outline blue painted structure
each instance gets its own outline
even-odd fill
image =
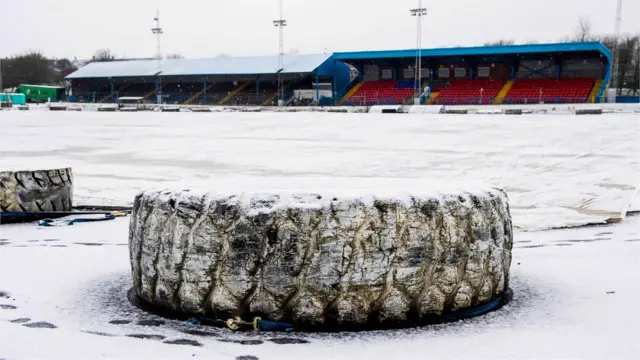
[[[580,43],[531,44],[523,45],[510,45],[448,48],[428,49],[421,49],[422,58],[432,58],[455,57],[464,58],[482,56],[495,56],[560,53],[577,52],[587,52],[594,51],[599,52],[611,62],[612,56],[611,52],[600,42],[584,42]],[[408,50],[393,50],[371,51],[347,52],[338,52],[333,55],[336,60],[362,60],[400,58],[415,58],[417,54],[417,49],[412,49]]]
[[[115,84],[112,78],[109,78],[110,89],[111,103],[115,103],[116,102],[115,95]]]
[[[316,76],[316,90],[320,77],[331,78],[333,85],[333,95],[332,102],[341,97],[348,89],[349,84],[351,83],[349,66],[342,62],[337,60],[332,56],[315,70]],[[318,91],[316,91],[316,99],[319,96]]]
[[[640,96],[617,96],[616,99],[616,103],[640,103]]]
[[[160,76],[168,82],[173,78],[197,76],[202,78],[205,97],[207,82],[216,79],[231,81],[240,78],[256,82],[256,100],[259,100],[260,82],[279,74],[308,74],[316,83],[329,78],[333,85],[333,102],[341,98],[356,83],[361,81],[365,64],[400,65],[412,65],[417,54],[417,49],[398,50],[339,52],[331,54],[285,55],[283,68],[278,67],[278,56],[232,57],[221,57],[210,59],[180,59],[164,60],[160,72],[156,60],[139,60],[92,63],[67,76],[68,80],[97,79],[109,79],[112,95],[115,89],[113,82],[120,79],[143,78],[155,84],[157,93],[160,89]],[[518,74],[518,69],[528,71],[525,77],[541,74],[545,70],[555,67],[555,78],[562,74],[561,59],[587,59],[600,58],[604,67],[604,81],[598,92],[598,98],[602,97],[611,76],[612,53],[600,42],[578,43],[486,46],[431,49],[421,50],[424,65],[430,69],[430,82],[434,80],[434,74],[438,65],[449,64],[460,64],[471,65],[468,77],[473,80],[475,74],[472,66],[480,63],[497,62],[511,64],[511,79],[515,79]],[[553,60],[553,64],[537,69],[532,69],[519,63],[525,60]],[[361,72],[357,78],[352,79],[347,61]],[[397,79],[395,67],[392,78]]]
[[[560,77],[561,69],[559,60],[565,58],[592,58],[597,57],[601,58],[605,66],[604,82],[598,92],[598,100],[603,96],[607,85],[611,77],[612,53],[602,42],[574,42],[568,43],[485,46],[448,48],[425,49],[421,50],[423,64],[430,64],[431,71],[430,80],[433,81],[434,64],[466,64],[470,65],[480,62],[504,62],[512,64],[511,79],[515,79],[520,60],[531,60],[554,59],[554,64],[548,67],[556,67],[556,76]],[[413,64],[418,53],[418,49],[407,49],[405,50],[390,50],[368,51],[342,52],[334,53],[334,59],[354,64],[362,73],[364,63],[381,64],[409,65]],[[546,69],[530,69],[529,77]]]

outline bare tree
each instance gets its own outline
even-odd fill
[[[21,84],[34,84],[38,85],[45,84],[53,84],[57,81],[56,72],[53,68],[53,61],[48,59],[38,50],[31,50],[22,54],[14,56],[8,59],[3,60],[1,64],[2,68],[4,86],[9,88],[16,87]]]
[[[116,56],[112,53],[110,49],[101,49],[96,51],[92,57],[91,61],[94,62],[105,62],[112,61],[116,60]]]
[[[486,46],[498,46],[511,45],[515,44],[515,40],[513,39],[499,39],[499,40],[487,42],[483,45]]]
[[[617,74],[612,74],[617,80],[618,95],[623,95],[627,93],[636,94],[639,86],[638,74],[640,71],[638,67],[640,60],[640,34],[635,35],[621,35],[617,40],[619,46],[618,61],[618,69]],[[599,39],[604,45],[610,49],[615,49],[616,43],[616,36],[604,36]]]
[[[636,40],[637,47],[635,55],[635,60],[636,60],[634,65],[635,71],[635,75],[632,82],[635,86],[633,90],[633,92],[636,96],[640,96],[640,36],[636,36],[637,42]]]
[[[573,40],[577,42],[584,42],[593,41],[597,40],[597,36],[593,32],[593,26],[591,21],[587,18],[581,18],[576,28],[574,33]]]
[[[64,84],[65,77],[77,70],[77,69],[74,65],[70,60],[66,58],[61,58],[63,59],[58,59],[52,60],[53,65],[54,83],[59,84]]]
[[[168,54],[166,57],[166,59],[182,59],[185,57],[178,53],[174,53],[172,54]]]
[[[560,37],[557,42],[560,43],[567,43],[572,42],[575,40],[570,36],[565,35],[565,36]]]
[[[612,51],[617,43],[619,46],[618,63],[619,65],[617,74],[612,74],[615,79],[618,79],[618,95],[638,94],[640,87],[640,34],[630,35],[623,35],[618,38],[614,36],[605,36],[594,33],[592,22],[587,18],[581,18],[575,28],[573,34],[560,38],[558,42],[578,42],[599,41]],[[485,46],[510,45],[516,43],[512,40],[506,39],[498,39],[498,40],[485,43]],[[538,42],[534,40],[525,42],[528,44],[534,44]]]

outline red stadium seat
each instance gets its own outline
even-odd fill
[[[347,100],[354,104],[370,105],[375,104],[401,104],[414,95],[414,88],[405,88],[395,87],[400,83],[392,80],[381,80],[379,81],[370,81],[364,82],[352,96]]]
[[[516,80],[506,98],[506,103],[536,103],[540,102],[551,103],[581,103],[586,102],[596,79],[565,78],[567,79],[520,79]]]
[[[507,81],[501,80],[477,79],[473,80],[465,79],[455,79],[450,82],[448,87],[439,88],[439,96],[435,99],[435,103],[447,105],[462,104],[490,104],[504,86]]]

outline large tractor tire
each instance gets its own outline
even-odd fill
[[[73,185],[72,172],[71,168],[66,168],[62,169],[25,171],[0,171],[0,212],[14,212],[18,213],[25,212],[58,212],[65,211],[67,212],[72,210]]]
[[[501,189],[487,188],[479,191],[434,192],[403,197],[375,196],[368,198],[323,194],[240,193],[227,195],[216,193],[201,194],[185,191],[146,191],[135,198],[129,233],[129,243],[134,289],[139,299],[158,310],[226,319],[234,316],[253,317],[293,323],[297,329],[364,329],[411,326],[428,323],[461,310],[478,308],[500,299],[507,289],[513,236],[507,196]]]

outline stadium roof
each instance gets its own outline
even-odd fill
[[[581,42],[579,43],[534,44],[524,45],[509,45],[489,46],[425,49],[421,53],[423,57],[453,57],[476,56],[509,55],[525,54],[548,53],[559,53],[578,52],[595,51],[599,52],[611,62],[612,54],[601,42]],[[360,60],[392,58],[412,58],[416,56],[417,49],[409,50],[390,50],[374,51],[342,52],[333,54],[336,60]]]
[[[282,70],[279,66],[279,56],[239,57],[222,57],[203,59],[171,59],[162,61],[162,70],[158,72],[158,65],[156,60],[139,60],[90,63],[86,66],[69,75],[66,79],[118,77],[139,77],[154,76],[158,74],[165,76],[212,75],[239,75],[289,73],[311,73],[331,58],[332,54],[313,54],[309,55],[285,55],[283,61],[284,65]]]
[[[374,60],[412,58],[416,57],[417,49],[395,50],[344,52],[332,54],[285,55],[283,69],[279,67],[278,56],[234,57],[222,57],[203,59],[171,59],[162,61],[162,70],[158,72],[158,63],[154,60],[137,60],[91,63],[69,75],[66,79],[122,77],[148,77],[158,75],[166,76],[213,75],[255,75],[285,73],[310,73],[315,71],[331,59],[341,61]],[[573,43],[486,46],[428,49],[422,49],[422,56],[426,58],[460,58],[478,56],[521,56],[553,53],[558,54],[588,52],[598,52],[611,63],[612,54],[601,42],[582,42]]]

